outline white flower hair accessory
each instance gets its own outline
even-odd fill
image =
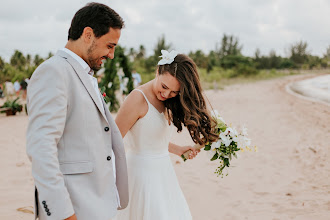
[[[159,56],[163,58],[158,62],[158,65],[170,64],[174,61],[175,57],[179,54],[177,51],[173,50],[170,52],[169,52],[165,50],[161,50],[161,54],[163,55]]]

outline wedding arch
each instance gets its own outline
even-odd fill
[[[115,54],[113,59],[108,59],[104,64],[104,69],[100,70],[101,74],[101,81],[99,82],[99,86],[103,95],[104,92],[109,102],[108,106],[111,112],[115,112],[119,109],[120,105],[120,101],[118,96],[124,96],[130,93],[133,89],[133,83],[131,71],[132,69],[131,64],[129,58],[125,54],[125,49],[119,46],[116,46]]]

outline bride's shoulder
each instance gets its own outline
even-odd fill
[[[143,94],[139,91],[135,89],[127,96],[123,104],[123,107],[129,108],[132,110],[142,113],[142,114],[147,112],[148,110],[148,104]]]

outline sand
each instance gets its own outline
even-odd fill
[[[255,220],[310,219],[321,220],[330,218],[330,166],[328,160],[330,149],[330,106],[314,101],[302,99],[286,91],[286,85],[293,82],[313,77],[309,75],[300,75],[253,83],[229,86],[222,90],[205,92],[214,108],[218,110],[226,121],[238,126],[242,124],[246,125],[253,144],[258,146],[259,152],[242,152],[240,158],[232,161],[232,166],[228,171],[229,175],[223,178],[217,177],[213,172],[217,166],[217,162],[209,162],[206,152],[201,152],[196,159],[183,163],[179,157],[172,155],[173,163],[180,183],[195,220],[233,220],[250,219]],[[33,219],[32,212],[34,187],[30,169],[31,165],[25,153],[25,133],[28,120],[26,114],[22,113],[14,117],[7,117],[3,114],[0,115],[0,164],[2,175],[0,182],[0,219]],[[184,145],[192,143],[186,131],[180,134],[173,134],[173,142]]]

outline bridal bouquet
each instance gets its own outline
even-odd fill
[[[208,143],[204,146],[198,145],[198,144],[194,146],[195,149],[199,149],[203,148],[210,156],[210,161],[219,160],[220,166],[216,169],[215,173],[219,176],[223,177],[223,171],[225,168],[230,166],[230,162],[233,157],[237,158],[238,154],[238,150],[243,152],[245,150],[252,151],[251,146],[251,141],[248,137],[247,130],[244,126],[238,131],[234,128],[227,125],[223,119],[215,109],[212,113],[212,117],[214,118],[216,122],[215,128],[215,133],[219,135],[219,137],[216,141],[212,143]],[[188,151],[181,155],[181,156],[185,162],[188,156],[191,151]],[[254,150],[257,151],[257,147],[254,147]]]

